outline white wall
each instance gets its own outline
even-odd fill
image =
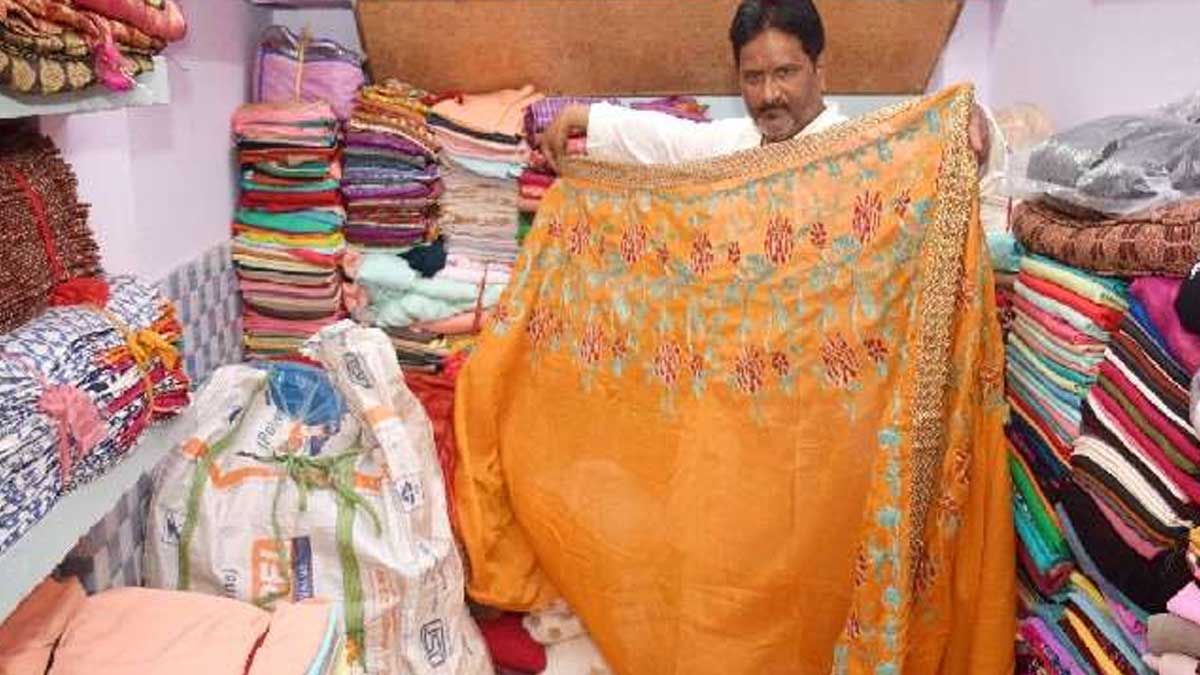
[[[41,128],[55,140],[79,177],[81,199],[92,204],[91,224],[100,241],[105,270],[115,273],[135,273],[154,280],[229,237],[235,191],[229,124],[231,113],[247,99],[254,46],[270,15],[242,0],[212,0],[202,3],[184,3],[190,28],[186,39],[168,48],[172,102],[166,106],[43,118]]]

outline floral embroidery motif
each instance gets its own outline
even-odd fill
[[[581,220],[574,225],[571,229],[568,240],[568,250],[573,255],[580,255],[587,249],[591,236],[590,228],[586,220]]]
[[[558,337],[562,330],[562,324],[548,307],[541,306],[534,309],[527,326],[527,332],[534,346],[539,347],[545,345]]]
[[[683,364],[683,351],[679,344],[673,341],[661,343],[653,360],[653,373],[669,387],[676,383],[680,369]]]
[[[771,354],[771,366],[778,377],[783,378],[787,376],[791,370],[791,365],[790,360],[784,352],[780,351],[776,351]]]
[[[865,550],[860,547],[856,556],[853,571],[853,581],[855,587],[860,587],[866,583],[870,569],[870,567]]]
[[[856,198],[853,212],[852,229],[859,242],[865,244],[871,241],[879,230],[881,223],[883,204],[881,193],[868,190]]]
[[[559,219],[556,218],[551,220],[548,226],[548,232],[551,237],[556,239],[561,237],[563,232],[563,222]]]
[[[839,388],[846,388],[859,377],[861,369],[861,361],[858,354],[845,338],[840,334],[835,334],[827,338],[821,349],[821,354],[825,369],[825,374],[828,382],[833,386]]]
[[[603,329],[597,323],[591,323],[585,328],[580,345],[580,355],[584,362],[590,365],[596,364],[602,357],[606,350],[606,341]]]
[[[784,265],[790,261],[794,248],[794,229],[789,220],[781,216],[771,217],[766,230],[765,241],[765,251],[768,259],[775,265]]]
[[[765,383],[765,362],[762,348],[755,346],[746,346],[735,360],[734,376],[737,387],[744,393],[751,395],[757,394],[762,390]]]
[[[819,249],[824,248],[828,243],[828,235],[826,227],[823,222],[815,222],[810,226],[809,233],[809,239],[813,246]]]
[[[620,254],[623,261],[628,265],[633,265],[641,258],[645,251],[647,246],[647,232],[646,228],[640,225],[634,225],[628,229],[623,233],[620,245]]]
[[[938,571],[937,563],[929,553],[927,545],[923,539],[918,545],[918,549],[915,553],[916,557],[913,582],[913,590],[915,595],[922,596],[933,587]]]
[[[628,339],[622,335],[617,335],[612,340],[610,347],[610,352],[614,360],[622,360],[628,355],[630,347]]]
[[[698,379],[703,376],[705,369],[705,361],[703,355],[693,350],[688,360],[688,368],[693,378]]]
[[[701,232],[692,243],[690,259],[690,267],[693,273],[700,277],[705,276],[710,269],[714,261],[713,247],[707,233]]]
[[[881,365],[885,363],[889,355],[890,351],[887,342],[880,338],[876,337],[872,337],[863,341],[863,346],[869,358],[877,364]]]
[[[727,260],[732,265],[737,265],[741,259],[741,249],[739,243],[735,241],[730,243],[727,247]]]
[[[909,188],[904,190],[892,200],[892,207],[896,216],[903,219],[907,214],[912,201]]]
[[[670,253],[668,248],[664,245],[661,244],[656,247],[656,254],[660,263],[664,266],[666,266],[670,260]]]

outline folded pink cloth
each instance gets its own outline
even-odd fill
[[[1189,332],[1181,324],[1175,305],[1183,280],[1158,277],[1146,277],[1137,279],[1130,287],[1131,294],[1141,303],[1154,326],[1166,341],[1168,349],[1189,374],[1195,374],[1200,368],[1200,337]]]
[[[1168,601],[1167,608],[1169,612],[1194,623],[1200,624],[1200,588],[1193,582],[1181,589],[1172,599]]]

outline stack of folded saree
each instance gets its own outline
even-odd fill
[[[54,307],[0,338],[0,554],[10,546],[49,511],[62,492],[99,477],[130,450],[152,423],[180,412],[189,402],[189,384],[178,350],[182,330],[173,307],[156,288],[130,277],[108,278],[109,297],[104,307],[89,305]]]
[[[174,0],[0,0],[0,84],[18,93],[48,95],[77,90],[99,83],[118,91],[134,87],[133,77],[153,68],[152,57],[162,51],[168,43],[184,38],[186,27],[181,10]]]
[[[327,103],[284,103],[243,105],[234,115],[233,126],[242,173],[240,207],[235,217],[233,251],[244,308],[245,347],[250,356],[267,358],[294,355],[306,338],[343,315],[339,263],[345,247],[342,231],[346,215],[339,192],[338,125],[332,109]]]
[[[438,223],[448,239],[448,251],[455,255],[481,262],[509,266],[515,261],[519,251],[517,236],[517,195],[511,180],[484,176],[471,171],[460,165],[451,163],[447,168],[445,179],[447,191],[442,203],[442,213]]]
[[[511,89],[479,94],[444,97],[433,104],[429,120],[430,125],[450,160],[482,176],[512,180],[518,176],[528,156],[528,146],[521,135],[526,108],[543,98],[530,85],[519,89]]]
[[[440,146],[426,123],[428,108],[423,102],[426,93],[398,82],[390,81],[384,84],[367,87],[360,91],[347,127],[344,173],[341,187],[348,209],[346,236],[350,243],[360,247],[401,249],[417,245],[436,236],[435,225],[439,200],[444,191],[439,164]]]
[[[1051,596],[1066,580],[1073,567],[1053,505],[1063,482],[1069,480],[1071,448],[1080,431],[1082,404],[1097,375],[1110,334],[1119,324],[1127,303],[1122,284],[1090,275],[1045,258],[1030,256],[1021,260],[1020,272],[1014,282],[1013,319],[1009,334],[1006,366],[1008,399],[1012,410],[1007,432],[1010,443],[1010,465],[1015,483],[1014,510],[1021,547],[1017,548],[1023,568],[1042,595]]]

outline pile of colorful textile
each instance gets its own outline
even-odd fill
[[[523,242],[531,227],[541,199],[545,192],[554,182],[556,175],[540,152],[536,149],[530,152],[528,163],[522,170],[518,179],[518,224],[517,235],[518,243]],[[523,124],[523,130],[528,144],[536,148],[540,136],[566,107],[576,104],[585,105],[598,102],[618,104],[618,100],[576,97],[547,97],[531,104],[526,108]],[[658,112],[697,122],[709,121],[707,107],[690,96],[673,96],[659,99],[629,103],[631,108]],[[568,139],[568,154],[583,155],[586,151],[586,137],[578,136]]]
[[[324,101],[329,103],[340,120],[347,120],[353,108],[356,96],[365,79],[362,56],[331,39],[314,39],[306,33],[298,36],[283,26],[271,26],[263,33],[257,55],[254,88],[255,94],[254,103],[282,103],[298,100],[308,102]]]
[[[439,368],[444,358],[479,332],[489,309],[495,305],[509,279],[509,268],[503,265],[490,265],[455,255],[448,255],[430,260],[426,250],[418,249],[401,254],[373,251],[347,253],[344,266],[346,273],[353,281],[346,289],[346,305],[358,322],[382,328],[391,338],[404,367],[431,370]]]
[[[336,117],[328,103],[283,103],[245,105],[234,114],[233,125],[242,173],[240,206],[235,217],[233,251],[244,308],[245,347],[249,357],[272,358],[293,355],[304,340],[324,326],[343,316],[339,263],[346,246],[342,231],[346,216],[339,191],[340,168],[338,156],[339,133]]]
[[[130,450],[151,424],[179,412],[189,403],[189,384],[178,350],[183,335],[173,307],[156,288],[129,277],[108,278],[108,299],[103,309],[95,305],[53,307],[30,322],[0,337],[0,553],[9,547],[45,515],[64,491],[99,477]]]
[[[460,166],[452,165],[447,168],[445,179],[447,190],[442,203],[442,212],[439,223],[448,240],[448,250],[454,255],[493,265],[510,266],[515,261],[519,251],[517,239],[517,217],[518,199],[511,180],[495,178],[480,175]]]
[[[526,108],[543,98],[530,85],[519,89],[511,89],[481,94],[446,97],[432,105],[429,123],[442,146],[448,159],[472,172],[482,176],[511,180],[517,178],[528,158],[528,146],[523,142],[522,127]]]
[[[187,31],[181,8],[172,0],[0,0],[0,84],[18,93],[48,95],[79,90],[98,82],[113,90],[130,90],[135,84],[133,77],[153,68],[152,57],[162,51],[168,43],[182,39]]]
[[[1069,479],[1072,445],[1079,435],[1084,400],[1097,375],[1111,331],[1119,325],[1126,304],[1124,287],[1119,283],[1095,277],[1044,258],[1025,257],[1014,284],[1013,319],[1007,338],[1007,396],[1012,410],[1007,432],[1010,443],[1010,465],[1014,481],[1014,509],[1020,545],[1018,550],[1022,567],[1038,591],[1048,597],[1059,591],[1074,567],[1052,507],[1063,483]]]
[[[72,279],[93,277],[100,272],[99,249],[87,222],[88,207],[78,202],[76,177],[49,138],[30,131],[0,130],[0,330],[10,330],[33,318],[45,307],[56,287]]]
[[[426,124],[427,108],[423,102],[425,93],[398,82],[391,81],[385,84],[368,87],[360,92],[348,123],[341,190],[346,202],[348,218],[345,230],[347,240],[354,245],[370,248],[403,249],[424,243],[437,236],[434,225],[438,209],[438,201],[444,191],[438,161],[440,145]]]

